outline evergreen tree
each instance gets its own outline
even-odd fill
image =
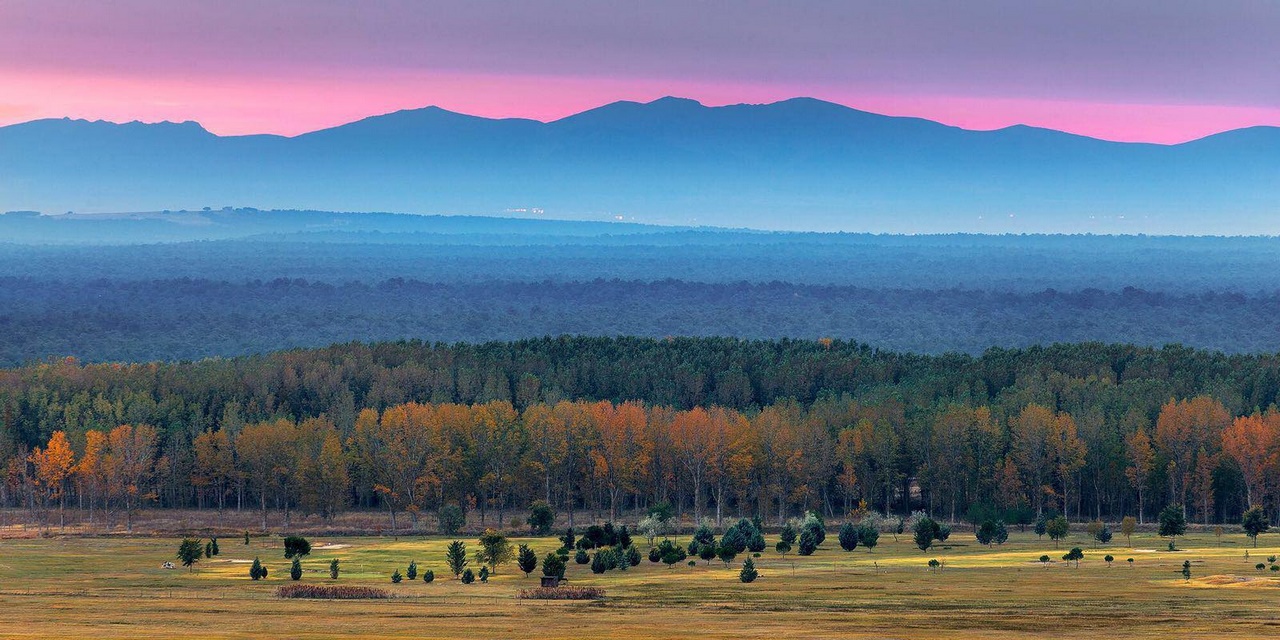
[[[802,556],[810,556],[816,551],[818,544],[816,534],[811,530],[805,527],[802,531],[799,537],[799,546],[798,553]]]
[[[845,551],[852,551],[856,549],[859,541],[858,528],[850,522],[846,522],[839,528],[838,537],[841,548]]]
[[[298,556],[305,556],[310,554],[311,550],[311,546],[309,542],[306,538],[299,536],[287,536],[284,540],[285,559],[289,559]]]
[[[260,562],[259,558],[255,557],[250,568],[249,574],[252,580],[257,581],[265,577],[266,577],[266,571]]]
[[[527,545],[520,544],[517,555],[517,565],[526,577],[536,569],[538,561],[536,555]]]
[[[871,552],[877,546],[880,533],[878,529],[870,525],[864,525],[859,530],[859,542]]]
[[[429,584],[433,582],[435,577],[434,571],[432,569],[428,569],[423,572],[423,583]]]
[[[537,536],[545,536],[549,534],[554,524],[555,516],[554,512],[548,503],[542,500],[538,500],[530,505],[530,512],[526,522],[530,527],[533,534]]]
[[[405,573],[405,577],[410,581],[416,581],[418,572],[415,561],[411,561],[409,564]]]
[[[181,543],[177,552],[177,557],[185,567],[192,571],[194,566],[199,560],[203,554],[204,549],[199,539],[195,539],[185,538]]]
[[[641,562],[641,556],[637,549],[636,549],[634,545],[626,547],[625,557],[626,563],[633,567],[638,566]]]
[[[472,584],[475,580],[475,573],[469,568],[463,571],[460,577],[462,584]]]
[[[583,549],[578,549],[575,554],[574,559],[577,564],[587,564],[591,562],[591,558],[589,554]]]
[[[566,564],[564,560],[560,555],[553,553],[548,553],[544,558],[542,562],[542,572],[544,576],[563,578],[566,570]]]
[[[393,584],[398,584],[402,581],[403,577],[398,568],[393,571],[392,577],[391,575],[391,580]]]
[[[1060,515],[1048,521],[1046,528],[1047,533],[1055,543],[1055,548],[1057,548],[1058,542],[1063,539],[1069,534],[1070,528],[1069,521],[1063,516]]]
[[[331,561],[329,569],[330,576],[332,580],[336,580],[339,578],[340,568],[340,560],[336,558]]]
[[[468,563],[466,548],[465,543],[459,540],[455,540],[448,545],[446,553],[446,562],[456,579],[463,572]]]
[[[295,581],[299,581],[302,576],[303,571],[300,562],[300,556],[295,556],[292,561],[290,572],[290,578]]]
[[[1244,512],[1241,522],[1241,526],[1247,536],[1253,540],[1253,546],[1257,548],[1257,539],[1260,534],[1265,533],[1270,529],[1270,525],[1261,507],[1255,506]]]
[[[212,556],[218,556],[220,552],[218,543],[218,539],[215,537],[211,539],[211,550]]]
[[[1185,534],[1187,525],[1182,505],[1170,504],[1163,509],[1158,516],[1159,520],[1159,535],[1162,537],[1169,537],[1170,541],[1169,545],[1171,550],[1175,549],[1176,537]]]
[[[1034,524],[1034,531],[1038,538],[1042,538],[1047,532],[1048,521],[1046,516],[1042,511],[1037,517]]]
[[[739,576],[740,581],[744,583],[750,583],[755,581],[758,576],[758,572],[755,567],[752,559],[748,558],[744,562],[740,571]]]
[[[606,564],[604,556],[606,552],[602,550],[597,552],[592,559],[590,566],[591,571],[596,574],[604,573],[608,568]]]

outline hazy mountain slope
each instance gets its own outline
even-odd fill
[[[618,102],[550,123],[476,118],[433,108],[398,112],[292,138],[271,136],[217,137],[192,123],[147,125],[45,120],[0,129],[0,209],[59,211],[147,210],[250,205],[263,207],[490,214],[535,207],[561,218],[610,219],[617,216],[642,222],[821,230],[1006,232],[1280,233],[1280,129],[1262,127],[1235,131],[1180,145],[1122,144],[1022,126],[987,132],[967,131],[919,119],[880,116],[812,99],[710,108],[688,100],[669,98],[645,104]]]

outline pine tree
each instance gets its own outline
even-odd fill
[[[460,576],[468,563],[465,543],[455,539],[448,547],[446,553],[446,561],[448,566],[456,578]]]
[[[392,577],[391,575],[391,580],[393,584],[398,584],[402,581],[403,577],[398,568],[393,571]]]
[[[417,569],[416,562],[411,561],[408,566],[406,571],[405,576],[409,581],[413,581],[417,579],[418,570]]]
[[[249,574],[252,580],[256,581],[266,577],[266,570],[262,565],[258,557],[255,557],[251,566]]]
[[[423,582],[428,584],[433,582],[435,577],[433,569],[427,569],[423,574]]]
[[[842,549],[847,552],[855,550],[858,545],[859,539],[857,527],[850,522],[846,522],[840,527],[838,535],[839,542]]]
[[[183,540],[180,545],[177,556],[185,567],[189,568],[189,571],[193,570],[193,565],[197,563],[203,553],[203,547],[198,539],[188,539]]]
[[[211,548],[212,556],[218,556],[220,552],[218,544],[218,540],[215,536],[211,541]]]
[[[749,583],[755,581],[758,576],[758,572],[755,567],[752,559],[748,558],[744,562],[740,571],[739,576],[742,583]]]
[[[292,580],[297,581],[302,577],[302,569],[299,556],[295,556],[293,559],[290,570],[290,576]]]
[[[563,558],[558,554],[552,553],[548,553],[544,558],[542,562],[542,572],[544,576],[563,578],[566,568],[566,564]]]
[[[526,577],[534,571],[537,567],[537,559],[536,554],[526,545],[520,544],[517,555],[517,564],[520,570],[524,573]]]
[[[331,579],[336,581],[339,577],[340,567],[340,560],[335,558],[331,561],[329,570]]]

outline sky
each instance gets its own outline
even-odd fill
[[[218,134],[274,133],[292,135],[400,109],[432,105],[476,115],[551,120],[617,100],[650,100],[667,95],[693,98],[710,105],[768,102],[806,95],[878,113],[917,116],[977,130],[1025,123],[1113,140],[1175,143],[1239,127],[1280,124],[1280,0],[1070,0],[714,1],[698,0],[526,0],[514,3],[480,0],[0,0],[0,126],[49,116],[125,121],[196,120]]]

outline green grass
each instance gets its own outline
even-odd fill
[[[500,568],[487,584],[463,585],[451,578],[443,558],[446,538],[312,538],[316,549],[304,562],[304,582],[329,584],[328,561],[341,558],[341,584],[375,585],[394,594],[387,601],[314,601],[277,599],[275,589],[290,582],[280,539],[256,539],[247,548],[239,538],[220,538],[221,556],[200,561],[195,571],[160,569],[164,561],[176,561],[177,539],[62,538],[0,541],[0,635],[7,637],[328,637],[633,638],[849,637],[914,638],[945,633],[948,638],[1024,637],[1030,634],[1067,638],[1126,637],[1273,637],[1280,629],[1280,574],[1253,568],[1280,549],[1264,536],[1261,547],[1253,550],[1244,536],[1193,536],[1179,541],[1180,552],[1167,553],[1165,541],[1151,535],[1135,536],[1131,550],[1121,538],[1096,551],[1078,534],[1059,546],[1029,534],[1014,534],[1009,544],[991,549],[979,546],[968,532],[955,532],[948,544],[922,553],[904,536],[884,535],[875,551],[842,552],[833,534],[813,557],[780,556],[770,549],[755,561],[761,577],[749,586],[736,579],[742,555],[730,570],[718,561],[670,568],[644,560],[639,567],[597,575],[570,560],[568,574],[571,584],[606,588],[604,602],[516,601],[516,590],[536,585],[538,572],[527,578],[512,564]],[[391,584],[390,573],[413,562],[436,573],[436,581]],[[1079,568],[1060,560],[1045,567],[1036,561],[1042,553],[1058,559],[1073,545],[1086,552]],[[249,563],[256,554],[270,569],[270,578],[257,583],[248,578]],[[553,538],[512,540],[530,544],[540,557],[559,545]],[[1188,582],[1179,574],[1183,560],[1192,560],[1193,579]],[[933,557],[945,563],[943,570],[929,571],[925,563]],[[1108,552],[1117,558],[1111,568],[1102,559]]]

